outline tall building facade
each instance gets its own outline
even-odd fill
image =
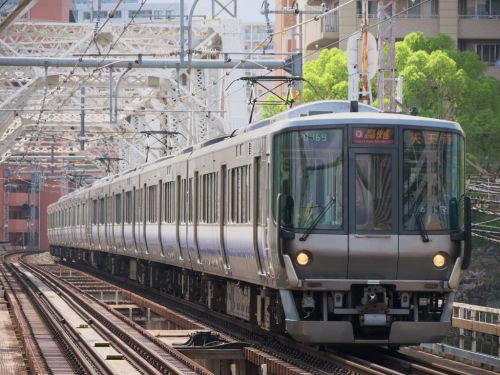
[[[29,10],[23,15],[24,18],[42,20],[62,22],[69,22],[70,20],[71,12],[73,4],[73,0],[39,0],[39,2],[32,7],[28,7]],[[0,17],[4,18],[14,10],[20,2],[20,0],[7,0],[2,3],[0,9]]]
[[[56,179],[51,179],[43,174],[43,170],[35,170],[35,166],[25,167],[10,164],[9,166],[0,165],[0,240],[10,243],[14,249],[29,248],[35,248],[48,249],[46,210],[48,205],[58,200],[60,196],[68,192],[68,185],[66,180]],[[72,5],[72,0],[40,0],[37,4],[28,10],[22,17],[44,21],[69,22]],[[6,17],[19,4],[19,0],[8,0],[0,10],[0,17]]]
[[[9,243],[15,249],[35,248],[48,249],[46,210],[48,205],[58,200],[61,195],[68,192],[68,184],[61,180],[52,180],[43,175],[42,171],[31,168],[20,168],[13,166],[8,167],[0,166],[1,181],[0,186],[0,221],[2,228],[0,235],[1,240]]]
[[[138,0],[123,0],[115,11],[117,0],[73,0],[72,19],[73,22],[95,22],[98,18],[102,20],[107,19],[109,15],[111,22],[120,22],[124,23],[129,21],[133,17],[138,22],[167,20],[179,17],[179,3],[166,1],[161,3],[147,2],[139,9],[142,1]]]
[[[478,53],[482,61],[489,65],[488,74],[500,79],[500,0],[397,0],[396,5],[395,36],[397,40],[401,40],[408,34],[415,31],[420,31],[429,36],[434,36],[440,33],[448,34],[453,39],[460,50],[469,50]],[[303,36],[304,40],[304,52],[309,60],[318,57],[314,52],[326,47],[338,47],[342,49],[346,48],[348,37],[359,30],[361,22],[362,2],[358,0],[350,3],[346,0],[301,0],[301,9],[320,9],[323,2],[329,10],[344,4],[339,11],[306,25]],[[371,33],[377,35],[377,14],[378,0],[369,0],[369,21],[372,26]]]

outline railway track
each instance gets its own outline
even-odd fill
[[[26,354],[26,358],[29,369],[32,373],[45,374],[49,373],[56,374],[82,373],[80,364],[67,356],[65,349],[60,347],[58,332],[54,331],[55,327],[46,323],[40,311],[35,304],[37,295],[33,296],[28,289],[24,287],[23,283],[16,278],[15,273],[10,267],[10,262],[17,261],[20,255],[13,255],[5,254],[5,263],[0,261],[0,279],[6,290],[6,294],[12,310]]]
[[[284,336],[277,336],[266,331],[260,330],[246,323],[225,315],[211,311],[202,306],[156,291],[138,284],[132,281],[102,273],[91,268],[85,267],[85,271],[89,272],[94,276],[86,276],[98,283],[96,276],[106,278],[106,283],[102,283],[103,287],[109,288],[113,285],[124,293],[128,293],[115,285],[126,286],[134,301],[143,306],[151,306],[166,313],[180,325],[193,327],[199,321],[198,328],[203,329],[209,329],[218,333],[220,337],[228,341],[239,342],[245,342],[250,345],[242,350],[247,360],[259,366],[266,365],[269,373],[290,374],[396,374],[429,374],[433,375],[494,374],[474,367],[458,368],[441,365],[396,352],[384,351],[373,351],[374,355],[370,356],[367,352],[356,353],[339,350],[334,352],[299,345],[294,341]],[[82,271],[81,265],[77,268]]]
[[[34,303],[30,311],[23,306],[19,306],[18,315],[27,315],[25,326],[33,330],[22,337],[34,337],[36,342],[34,346],[39,352],[34,351],[28,353],[31,362],[30,367],[37,373],[44,374],[48,373],[65,374],[75,373],[84,374],[168,374],[176,375],[189,374],[211,375],[211,373],[172,348],[168,348],[146,337],[137,329],[130,329],[130,324],[122,317],[114,314],[91,298],[73,290],[50,273],[27,263],[17,256],[1,267],[11,283],[18,282],[15,299],[31,299]],[[47,338],[56,337],[53,343],[48,343]],[[45,331],[41,332],[44,336],[40,335],[40,327],[46,327]]]

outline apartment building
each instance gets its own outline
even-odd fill
[[[111,14],[111,22],[123,23],[128,22],[133,16],[136,22],[155,21],[167,20],[179,17],[179,3],[166,1],[162,2],[147,2],[141,7],[142,0],[123,0],[115,11],[117,0],[73,0],[72,19],[73,22],[94,22],[98,18],[102,20],[106,19]]]
[[[0,240],[9,242],[13,248],[35,248],[48,249],[46,210],[48,205],[58,200],[60,196],[68,192],[68,184],[66,180],[52,180],[42,174],[42,170],[36,170],[32,164],[27,167],[12,164],[8,166],[0,164]],[[40,0],[37,4],[30,8],[24,16],[25,18],[60,22],[69,22],[72,0]],[[10,0],[3,3],[0,9],[0,17],[5,17],[16,8],[20,0]]]
[[[439,33],[444,33],[452,37],[460,50],[469,50],[478,53],[482,61],[489,65],[488,74],[500,79],[500,0],[397,0],[396,7],[395,35],[397,40],[402,40],[409,32],[420,31],[429,36],[433,36]],[[330,9],[348,3],[337,12],[307,24],[304,30],[304,52],[308,59],[313,59],[317,56],[313,52],[325,47],[338,47],[345,50],[348,37],[359,29],[361,23],[362,1],[337,0],[301,0],[302,9],[320,9],[322,2]],[[373,26],[372,33],[377,36],[376,24],[378,0],[369,0],[369,14],[370,22]]]
[[[68,192],[68,187],[66,181],[45,179],[41,171],[35,171],[30,168],[24,168],[0,166],[0,222],[2,226],[0,233],[0,240],[9,242],[13,248],[35,248],[48,249],[46,209],[48,205],[58,200],[61,195]]]
[[[72,4],[72,0],[39,0],[36,4],[27,7],[27,11],[23,17],[29,19],[33,19],[63,22],[69,22],[71,13]],[[0,18],[3,18],[9,15],[19,4],[21,0],[4,0],[0,6]]]

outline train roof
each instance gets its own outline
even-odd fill
[[[268,134],[283,129],[296,126],[307,126],[340,124],[357,125],[369,124],[373,125],[380,124],[388,124],[409,125],[423,128],[427,127],[453,129],[463,134],[463,130],[458,123],[444,120],[394,113],[385,113],[374,107],[365,104],[359,103],[353,107],[351,102],[346,100],[324,100],[301,105],[276,115],[270,118],[251,123],[234,131],[231,135],[226,134],[203,141],[195,145],[186,147],[175,154],[162,157],[153,161],[125,171],[113,176],[108,176],[96,181],[91,185],[78,190],[63,198],[81,193],[88,189],[95,188],[110,182],[118,181],[131,175],[148,170],[151,166],[163,163],[172,158],[182,156],[188,158],[191,153],[201,151],[206,147],[237,138],[236,136],[251,132]],[[355,107],[356,111],[352,111]]]
[[[289,119],[299,118],[324,114],[330,115],[334,113],[346,113],[351,112],[351,102],[346,100],[324,100],[303,104],[278,114],[266,119],[251,123],[244,127],[237,129],[234,134],[244,133],[264,127],[274,123]],[[372,106],[361,103],[357,103],[357,113],[363,112],[374,113],[380,112],[380,110]]]
[[[450,129],[458,131],[463,134],[461,126],[456,122],[431,118],[395,113],[386,113],[380,112],[375,114],[364,112],[347,112],[345,113],[323,114],[293,119],[283,122],[281,126],[300,125],[340,124],[355,125],[366,124],[372,125],[383,124],[388,125],[392,124],[399,125],[408,125],[425,128],[431,127],[436,128]]]

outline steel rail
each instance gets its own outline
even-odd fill
[[[173,359],[180,362],[186,367],[180,368],[173,365],[163,358],[158,354],[146,347],[146,345],[130,335],[130,330],[126,331],[124,328],[120,327],[101,311],[104,310],[115,318],[126,324],[128,329],[130,325],[132,325],[141,335],[145,335],[145,330],[134,323],[130,324],[127,318],[107,306],[93,297],[85,295],[81,296],[82,291],[77,288],[66,281],[60,279],[49,271],[44,270],[40,270],[44,277],[57,284],[57,287],[61,289],[88,311],[92,311],[94,315],[94,324],[101,324],[126,343],[129,347],[145,356],[156,368],[162,371],[167,370],[172,374],[181,375],[189,373],[196,373],[208,375],[214,375],[177,351],[165,345],[161,345],[155,340],[154,344]],[[96,309],[97,306],[101,306],[101,309]],[[194,369],[189,372],[189,368]],[[152,336],[148,338],[154,339]]]
[[[79,305],[73,297],[66,292],[65,288],[52,281],[48,275],[37,268],[24,262],[23,261],[23,266],[29,268],[31,272],[44,278],[44,282],[48,282],[53,289],[59,293],[59,294],[71,308],[93,326],[91,327],[116,346],[135,367],[140,367],[141,371],[150,374],[160,374],[164,373],[155,368],[137,353],[128,346],[110,330],[94,316],[83,306]]]
[[[59,317],[56,311],[50,308],[46,301],[35,291],[33,286],[23,277],[21,272],[12,264],[8,264],[9,271],[15,275],[27,294],[28,294],[35,308],[46,324],[60,347],[65,356],[73,365],[75,373],[80,374],[111,374],[111,372],[106,372],[105,369],[90,363],[87,356],[77,344],[75,340],[78,340],[78,336],[75,336],[65,330],[64,320]],[[49,369],[49,373],[57,373],[57,371],[53,371]]]
[[[175,312],[185,319],[201,321],[220,336],[233,341],[243,341],[252,345],[245,348],[244,352],[247,359],[258,365],[267,364],[278,369],[277,373],[289,375],[312,373],[322,375],[330,374],[395,375],[389,371],[383,372],[381,366],[366,366],[366,361],[362,363],[343,358],[339,355],[334,357],[329,353],[321,352],[315,349],[300,345],[295,341],[268,331],[263,331],[246,323],[223,314],[208,310],[204,307],[151,289],[125,279],[110,275],[92,268],[79,265],[72,264],[69,268],[106,278],[106,283],[116,288],[123,289],[115,284],[126,285],[128,293],[137,293],[137,299],[148,299],[164,305],[167,301],[176,305],[169,312]],[[95,276],[90,277],[103,281]]]

